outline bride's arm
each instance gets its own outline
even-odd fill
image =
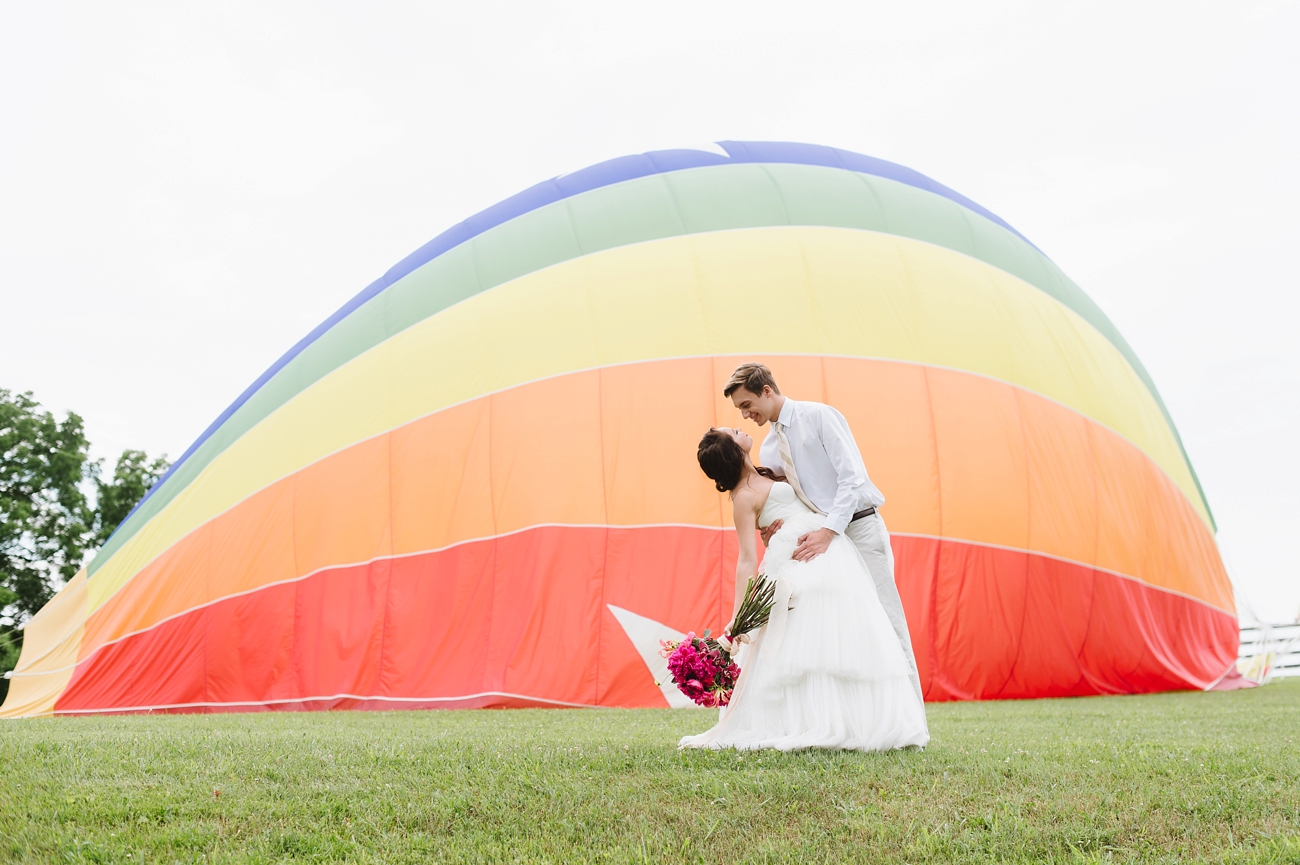
[[[755,536],[757,529],[757,514],[755,506],[755,497],[747,490],[736,495],[733,500],[733,520],[738,536],[738,552],[732,620],[738,611],[743,600],[748,579],[756,573],[758,561],[757,547]]]

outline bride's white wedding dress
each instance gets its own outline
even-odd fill
[[[761,528],[780,518],[785,524],[771,539],[764,561],[765,574],[789,586],[791,597],[783,623],[777,613],[736,656],[742,671],[730,704],[722,712],[719,723],[702,734],[682,738],[678,747],[793,750],[815,748],[879,751],[927,744],[929,737],[924,708],[909,679],[909,669],[893,629],[877,597],[873,581],[851,540],[837,534],[825,553],[806,563],[791,558],[799,536],[821,527],[824,518],[801,503],[788,483],[775,483],[758,519]]]

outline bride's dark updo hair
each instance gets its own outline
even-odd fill
[[[744,461],[744,452],[728,432],[711,428],[700,441],[697,451],[697,459],[705,475],[714,481],[717,490],[721,492],[732,492],[739,483],[743,473]]]
[[[720,492],[733,492],[739,484],[743,475],[745,460],[745,453],[729,432],[719,429],[710,429],[700,441],[697,451],[697,459],[705,475],[714,481],[716,489]],[[774,475],[768,468],[756,467],[757,473],[770,479],[777,480]]]

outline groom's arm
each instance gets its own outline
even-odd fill
[[[863,500],[867,481],[866,470],[847,422],[839,412],[827,405],[818,412],[817,436],[836,474],[837,484],[836,496],[821,529],[802,536],[792,556],[795,560],[808,561],[826,551],[835,535],[845,531],[859,503]]]
[[[820,440],[837,476],[837,489],[835,499],[822,526],[840,535],[844,532],[861,502],[867,497],[867,475],[861,456],[846,420],[839,412],[828,406],[821,414]]]

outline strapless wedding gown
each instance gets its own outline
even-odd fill
[[[851,540],[836,535],[826,552],[807,563],[791,559],[798,537],[821,527],[824,517],[807,509],[787,483],[774,484],[758,520],[762,528],[780,518],[785,524],[771,539],[763,564],[766,575],[784,583],[791,593],[784,623],[776,613],[735,658],[742,671],[729,706],[723,709],[719,723],[702,734],[682,738],[678,747],[791,750],[814,748],[880,751],[927,744],[929,737],[924,708],[909,679],[909,668],[890,622],[877,597],[873,581]]]

